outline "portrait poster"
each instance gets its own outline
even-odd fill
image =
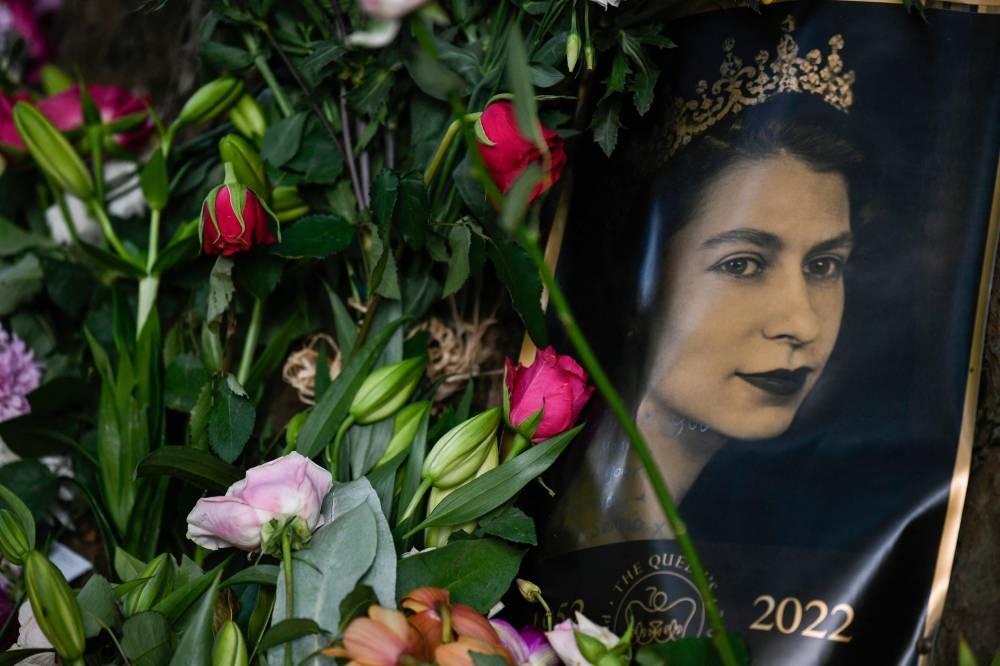
[[[609,158],[592,145],[576,154],[573,198],[557,274],[585,331],[637,420],[677,500],[730,630],[741,634],[757,664],[915,664],[929,651],[946,593],[969,463],[986,300],[996,244],[998,149],[1000,142],[1000,7],[949,2],[928,7],[925,21],[895,2],[777,2],[760,8],[711,9],[675,18],[643,17],[677,45],[662,52],[654,105],[642,116],[623,104],[617,148]],[[703,602],[623,433],[603,403],[595,398],[585,415],[589,426],[549,477],[556,496],[540,492],[527,506],[539,520],[541,549],[527,570],[559,618],[578,610],[621,634],[633,617],[637,645],[709,634]]]

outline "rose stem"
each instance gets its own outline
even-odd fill
[[[245,340],[237,376],[238,383],[245,388],[246,382],[249,376],[254,358],[254,351],[257,345],[262,322],[263,300],[259,298],[255,298],[250,321]]]
[[[530,441],[520,433],[515,433],[514,440],[504,457],[502,463],[505,463],[512,459],[526,449]]]
[[[544,257],[533,236],[524,225],[519,225],[515,233],[539,271],[543,281],[549,291],[551,302],[586,370],[623,428],[634,452],[640,460],[678,543],[689,563],[695,584],[703,600],[713,633],[712,639],[724,664],[728,666],[736,666],[737,662],[714,596],[711,591],[705,572],[686,527],[679,514],[667,486],[654,461],[646,442],[576,322],[568,303],[553,274],[545,263]]]
[[[291,548],[289,529],[287,524],[282,533],[282,556],[284,568],[284,575],[286,590],[286,614],[288,618],[294,617],[293,590],[293,578]],[[292,666],[292,662],[291,642],[285,642],[284,657],[285,666]]]

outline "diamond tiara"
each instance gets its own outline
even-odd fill
[[[662,158],[669,158],[694,138],[728,116],[739,112],[746,107],[759,105],[776,95],[784,93],[807,93],[821,96],[823,101],[845,114],[853,103],[852,87],[856,78],[854,70],[845,70],[840,52],[844,46],[843,36],[838,33],[829,39],[830,52],[825,56],[817,49],[810,50],[803,58],[799,56],[800,48],[791,33],[795,30],[795,19],[788,15],[782,23],[782,35],[777,45],[776,57],[772,60],[769,52],[763,49],[756,55],[752,64],[744,64],[743,59],[735,54],[735,40],[730,37],[723,44],[723,60],[719,69],[721,78],[711,84],[704,80],[699,81],[695,90],[698,96],[694,99],[674,98],[671,107],[671,122],[660,148]]]

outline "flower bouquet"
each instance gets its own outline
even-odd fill
[[[0,99],[0,142],[6,169],[0,232],[0,307],[0,433],[10,460],[0,471],[0,550],[7,564],[18,636],[2,663],[246,664],[261,663],[619,664],[634,657],[628,632],[619,637],[582,616],[553,618],[537,585],[515,579],[527,548],[537,543],[533,521],[515,504],[520,490],[539,480],[583,427],[576,421],[597,384],[641,454],[645,444],[578,329],[538,244],[543,217],[561,230],[566,219],[565,141],[590,137],[609,153],[614,149],[622,104],[648,111],[658,74],[649,53],[671,46],[658,25],[628,26],[594,3],[556,2],[274,2],[218,0],[202,22],[200,56],[210,76],[171,117],[160,117],[154,99],[69,78],[50,64]],[[90,527],[96,570],[73,586],[49,548],[79,523]],[[722,663],[738,663],[689,539],[675,528],[705,599]],[[517,630],[503,618],[501,598],[513,591],[543,609],[544,625]],[[543,285],[583,364],[549,346]],[[523,365],[502,358],[502,318],[522,324],[530,340]],[[598,57],[612,59],[612,71],[589,124],[582,111]],[[647,649],[642,664],[711,651],[704,640]],[[643,458],[672,527],[680,521],[647,452]],[[488,299],[502,304],[486,318],[480,308]]]

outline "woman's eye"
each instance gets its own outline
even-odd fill
[[[738,256],[726,258],[714,265],[711,269],[729,275],[742,278],[755,276],[761,273],[764,269],[764,265],[761,260],[747,256]]]
[[[844,262],[841,258],[832,256],[825,256],[811,259],[805,264],[804,271],[809,277],[816,279],[832,279],[840,277],[843,271]]]

